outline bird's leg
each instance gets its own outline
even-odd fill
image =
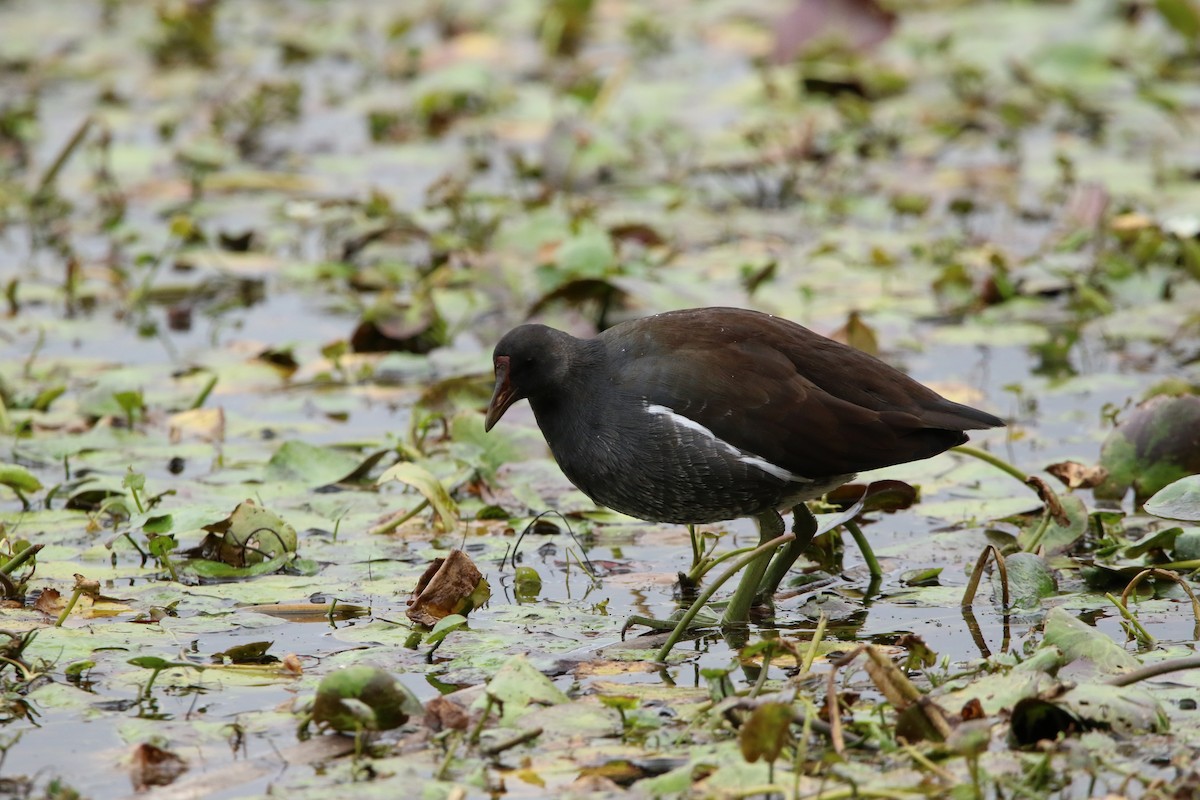
[[[801,503],[793,508],[793,532],[796,538],[779,550],[772,561],[762,582],[761,597],[769,600],[775,594],[783,579],[807,546],[811,543],[817,529],[817,520],[805,504]]]
[[[771,559],[771,552],[762,554],[747,566],[733,595],[729,600],[722,618],[722,625],[745,625],[749,620],[749,612]],[[781,516],[772,509],[756,516],[760,537],[760,546],[769,542],[784,533],[785,525]]]

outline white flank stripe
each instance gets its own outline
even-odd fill
[[[698,433],[720,445],[732,454],[738,456],[738,461],[756,467],[781,480],[807,483],[811,481],[765,460],[757,456],[750,455],[719,438],[708,428],[702,424],[675,412],[668,407],[656,404],[647,404],[646,409],[648,413],[667,416],[674,424]]]
[[[782,480],[807,483],[812,481],[800,477],[783,468],[777,466],[758,457],[743,455],[738,459],[742,462],[756,467]]]

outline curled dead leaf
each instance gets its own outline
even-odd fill
[[[1084,488],[1091,489],[1103,482],[1108,476],[1108,470],[1100,465],[1088,465],[1073,461],[1067,461],[1048,465],[1044,470],[1072,489]]]

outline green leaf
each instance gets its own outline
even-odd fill
[[[148,547],[151,554],[158,558],[168,555],[177,548],[177,543],[172,536],[152,534],[149,540]]]
[[[309,487],[321,487],[341,482],[357,472],[362,460],[356,455],[342,451],[298,441],[289,441],[283,443],[271,457],[265,469],[265,480],[286,482],[298,481]]]
[[[640,706],[640,701],[637,697],[625,695],[602,695],[598,698],[603,706],[623,712],[635,710]]]
[[[594,229],[582,233],[566,241],[558,248],[556,262],[559,270],[573,277],[603,278],[615,264],[616,254],[611,238],[605,231]]]
[[[426,642],[432,645],[439,644],[451,633],[467,626],[467,618],[460,614],[450,614],[439,620],[434,626],[426,638]]]
[[[277,572],[285,566],[295,558],[295,553],[285,553],[271,559],[246,566],[235,566],[223,562],[198,559],[188,562],[188,569],[195,574],[203,578],[220,579],[236,579],[251,578]]]
[[[267,654],[274,641],[257,641],[231,647],[224,651],[213,653],[211,659],[218,662],[227,661],[234,664],[244,664],[267,663],[278,660],[274,657]]]
[[[1191,0],[1156,0],[1155,5],[1160,14],[1170,27],[1187,40],[1195,40],[1200,37],[1200,11]]]
[[[1138,661],[1107,635],[1077,619],[1064,609],[1057,607],[1047,613],[1044,629],[1044,645],[1056,646],[1062,651],[1069,662],[1088,662],[1101,674],[1112,674],[1128,671],[1138,667]]]
[[[42,488],[42,484],[36,476],[24,467],[14,464],[0,464],[0,485],[8,486],[16,491],[23,493],[37,491]]]
[[[1126,548],[1123,555],[1127,558],[1138,558],[1154,550],[1169,551],[1174,545],[1176,538],[1184,531],[1180,526],[1157,531]]]
[[[553,682],[533,666],[524,655],[516,655],[505,661],[487,685],[487,695],[500,703],[503,724],[509,724],[533,708],[566,703],[568,698]],[[482,699],[475,704],[482,705]]]
[[[122,486],[128,489],[132,489],[139,492],[144,490],[146,479],[144,473],[134,472],[131,467],[126,473],[122,480]]]
[[[128,659],[127,663],[139,667],[159,670],[166,669],[174,665],[174,662],[159,657],[151,656],[141,656]]]
[[[401,462],[386,470],[378,480],[379,484],[394,480],[416,488],[432,506],[443,530],[453,530],[457,527],[459,518],[457,505],[444,486],[429,470],[413,462]]]
[[[368,665],[354,665],[333,672],[323,678],[319,684],[312,711],[313,720],[319,725],[339,731],[352,732],[360,729],[377,730],[390,730],[404,723],[412,715],[421,711],[421,704],[409,690],[388,671]]]
[[[1149,513],[1165,518],[1189,521],[1200,521],[1200,475],[1190,475],[1168,485],[1157,492],[1145,503],[1144,509]]]
[[[248,500],[239,504],[227,519],[204,528],[210,532],[222,534],[223,538],[220,549],[220,558],[224,563],[239,567],[296,552],[298,545],[298,537],[295,529],[278,515]]]
[[[1058,590],[1056,578],[1043,556],[1031,553],[1015,553],[1005,559],[1007,577],[1009,584],[1009,599],[1012,608],[1029,609],[1040,607],[1042,599],[1055,595]],[[993,581],[999,582],[999,570],[993,573]],[[998,584],[996,589],[998,596],[1000,590]]]
[[[543,585],[541,577],[535,568],[524,565],[516,568],[514,579],[514,591],[519,600],[534,600],[540,594]]]
[[[1159,394],[1142,403],[1110,433],[1102,448],[1100,462],[1109,472],[1109,477],[1093,491],[1099,499],[1120,499],[1130,486],[1134,488],[1136,501],[1140,504],[1168,485],[1186,476],[1200,474],[1200,449],[1193,444],[1200,433],[1200,396],[1188,395],[1174,397]]]
[[[161,534],[168,533],[173,529],[174,521],[171,514],[162,514],[147,518],[142,526],[143,531],[147,533],[152,533]]]
[[[65,668],[64,673],[67,677],[77,677],[82,675],[92,668],[96,666],[96,662],[92,660],[84,660],[71,663]]]

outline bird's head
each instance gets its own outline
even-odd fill
[[[568,373],[580,340],[560,331],[539,324],[526,324],[509,331],[496,346],[493,355],[495,386],[485,417],[485,430],[490,431],[513,403],[526,398],[550,398]]]

